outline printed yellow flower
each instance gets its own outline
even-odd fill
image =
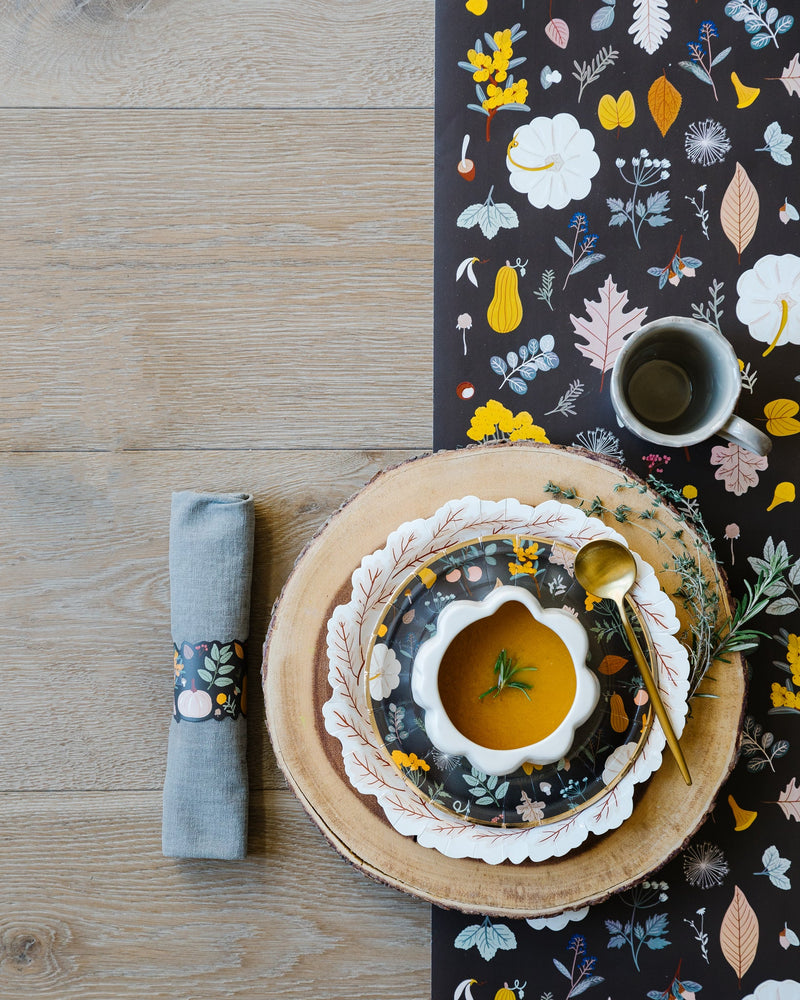
[[[430,767],[427,762],[417,756],[415,753],[407,754],[399,750],[394,750],[391,755],[394,762],[401,768],[407,768],[412,771],[422,770],[429,771]]]
[[[598,603],[602,599],[587,592],[585,599],[585,611],[592,611],[594,604]]]
[[[479,53],[474,49],[470,49],[467,54],[469,63],[476,68],[472,78],[477,82],[484,82],[489,79],[491,74],[493,61],[492,57],[484,53]]]
[[[476,441],[483,441],[486,437],[496,436],[500,423],[507,423],[513,419],[513,414],[497,401],[491,399],[484,405],[477,408],[472,418],[470,428],[466,435]]]
[[[482,442],[490,438],[496,440],[507,439],[512,440],[532,440],[549,443],[543,428],[534,424],[531,414],[524,410],[515,416],[512,412],[496,400],[490,398],[484,406],[479,406],[473,415],[467,435],[471,440]]]
[[[216,697],[216,701],[218,705],[222,705],[226,703],[228,697],[223,693],[218,693]]]
[[[686,484],[681,491],[683,496],[687,499],[695,499],[698,494],[697,488],[691,484]]]
[[[800,700],[797,693],[791,692],[785,687],[775,682],[772,684],[771,697],[772,703],[774,707],[786,707],[800,710]]]
[[[541,426],[533,424],[533,420],[531,414],[526,411],[521,411],[514,419],[513,429],[509,436],[509,440],[532,440],[543,443],[550,443],[544,430]]]
[[[510,575],[515,576],[521,574],[536,575],[539,555],[540,555],[538,543],[534,543],[525,548],[521,544],[515,543],[513,549],[518,561],[509,563],[508,567]]]
[[[792,669],[792,677],[793,683],[800,688],[800,641],[796,634],[789,634],[787,644],[787,660]]]

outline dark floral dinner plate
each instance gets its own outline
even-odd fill
[[[628,646],[614,603],[592,599],[574,579],[572,569],[576,550],[565,544],[527,535],[489,535],[452,547],[424,563],[398,588],[381,613],[373,635],[366,674],[366,698],[374,728],[387,754],[416,794],[436,807],[473,823],[506,827],[526,827],[552,823],[578,812],[609,791],[628,770],[643,747],[653,719],[648,697]],[[411,680],[417,651],[436,631],[439,613],[455,599],[480,600],[500,584],[527,588],[544,607],[567,609],[584,625],[589,639],[588,665],[600,679],[601,693],[595,712],[578,731],[569,754],[554,764],[537,767],[529,764],[503,777],[487,775],[473,768],[465,758],[446,755],[433,746],[426,733],[424,714],[411,697]],[[636,616],[633,625],[647,643],[647,634]]]

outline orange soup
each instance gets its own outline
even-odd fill
[[[576,694],[575,669],[568,649],[556,632],[534,619],[526,607],[512,599],[502,605],[493,615],[469,625],[458,634],[446,650],[440,666],[438,684],[444,709],[454,726],[473,743],[492,749],[503,750],[514,749],[535,743],[551,734],[567,715]],[[506,687],[498,693],[493,692],[481,699],[482,694],[496,684],[495,662],[503,649],[517,667],[535,667],[515,674],[512,679],[531,685],[527,691]]]

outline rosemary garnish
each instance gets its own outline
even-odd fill
[[[518,674],[524,671],[535,670],[535,667],[517,667],[504,648],[499,654],[494,666],[494,672],[497,676],[497,683],[479,696],[479,701],[491,693],[496,697],[504,688],[512,688],[520,691],[530,700],[528,692],[532,687],[530,683],[513,679]]]

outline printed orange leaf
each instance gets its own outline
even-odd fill
[[[630,127],[635,119],[635,105],[633,97],[630,91],[626,90],[616,100],[611,94],[605,94],[601,99],[598,105],[598,117],[602,126],[607,130]]]
[[[552,42],[562,49],[566,48],[569,40],[569,28],[567,24],[563,19],[557,18],[550,20],[545,27],[545,33]]]
[[[736,249],[741,263],[741,254],[750,242],[755,232],[759,215],[759,197],[756,189],[743,166],[737,162],[734,175],[723,197],[720,210],[720,217],[723,230]]]
[[[641,326],[647,314],[647,307],[625,311],[628,300],[628,292],[618,290],[610,274],[599,291],[599,301],[583,300],[589,319],[570,315],[575,334],[584,338],[586,343],[576,342],[575,346],[589,361],[592,366],[598,368],[602,374],[600,387],[602,391],[605,372],[611,368],[626,338]]]
[[[663,75],[655,80],[648,91],[648,105],[652,116],[662,135],[666,136],[667,132],[676,119],[682,103],[682,97],[680,93],[668,79],[664,70]]]
[[[797,779],[793,777],[787,786],[780,794],[777,803],[784,813],[787,819],[794,819],[800,822],[800,788],[796,783]]]
[[[767,456],[760,456],[734,443],[723,446],[716,446],[712,448],[710,463],[718,467],[714,478],[724,481],[726,490],[738,496],[757,485],[759,481],[758,472],[765,470],[768,466]]]
[[[720,944],[724,957],[736,974],[740,985],[742,978],[754,961],[759,939],[759,928],[757,916],[740,888],[736,885],[733,899],[724,916],[720,930]]]
[[[800,404],[792,400],[786,399],[775,399],[767,404],[764,408],[764,413],[767,418],[767,431],[774,436],[789,436],[800,432],[800,422],[794,417],[800,409]]]
[[[629,662],[625,657],[612,654],[608,654],[603,659],[597,668],[599,673],[606,675],[612,675],[616,673]]]

